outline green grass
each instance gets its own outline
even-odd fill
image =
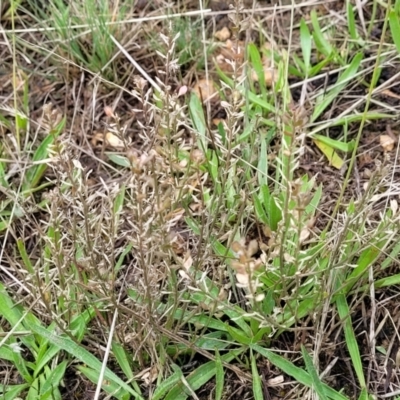
[[[0,237],[0,359],[5,379],[0,388],[0,397],[7,399],[63,399],[93,390],[95,398],[138,399],[227,399],[239,388],[250,398],[311,396],[322,399],[372,399],[387,394],[371,370],[385,380],[370,354],[385,353],[389,364],[391,348],[380,339],[394,328],[382,320],[398,288],[399,224],[395,150],[386,154],[369,138],[383,134],[381,127],[398,119],[398,109],[379,93],[386,88],[380,75],[399,72],[399,5],[373,2],[361,11],[349,0],[337,14],[324,15],[316,6],[306,15],[295,8],[284,13],[291,26],[281,23],[286,36],[269,38],[270,33],[258,22],[262,12],[244,15],[237,4],[230,16],[232,34],[261,38],[261,43],[231,39],[243,52],[232,56],[230,73],[217,60],[222,43],[214,43],[212,20],[205,25],[198,14],[188,16],[186,8],[147,10],[163,18],[130,22],[140,11],[127,2],[65,2],[53,0],[44,7],[27,0],[7,3],[4,24],[10,52],[3,61],[10,80],[0,96]],[[185,94],[184,85],[191,87],[208,73],[219,93],[207,106],[194,92]],[[361,157],[368,151],[382,159],[365,168]],[[275,75],[270,83],[263,71],[268,60]],[[122,145],[112,148],[104,133],[117,137]],[[381,23],[380,37],[373,36],[372,26]],[[142,67],[140,71],[132,65],[126,54]],[[252,19],[254,33],[250,35],[247,22]],[[54,86],[46,93],[47,76]],[[281,377],[280,383],[271,384],[272,377]],[[207,24],[206,43],[201,40]],[[397,391],[395,382],[386,390]]]

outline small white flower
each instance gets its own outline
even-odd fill
[[[11,343],[10,346],[11,350],[16,353],[21,353],[23,350],[18,343]]]

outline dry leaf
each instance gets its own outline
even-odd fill
[[[157,377],[159,373],[158,368],[157,366],[153,366],[153,367],[145,369],[135,376],[136,379],[141,379],[143,380],[145,384],[149,385],[150,383],[154,382]]]
[[[115,117],[112,107],[108,106],[105,106],[104,109],[104,111],[107,117],[111,117],[115,118]]]
[[[306,227],[301,230],[301,231],[299,240],[301,244],[310,237],[310,231],[308,227]]]
[[[269,386],[274,386],[282,384],[284,382],[284,378],[283,375],[279,375],[279,376],[269,379],[267,382]]]
[[[189,270],[193,264],[193,260],[190,254],[190,252],[188,252],[185,256],[183,263],[183,267],[186,271],[190,271]]]
[[[204,79],[202,79],[197,82],[193,88],[193,92],[204,102],[208,101],[211,99],[217,99],[218,93],[216,89],[215,84],[212,80]]]
[[[105,136],[106,141],[107,145],[111,145],[110,146],[118,149],[119,148],[124,148],[124,143],[119,137],[114,134],[110,132],[107,132]]]
[[[188,87],[185,85],[184,85],[180,87],[178,93],[178,97],[180,97],[186,94],[188,90]]]
[[[385,95],[386,95],[386,96],[394,98],[399,100],[400,99],[400,95],[397,94],[393,92],[388,89],[386,89],[379,93]]]
[[[219,41],[224,42],[228,39],[230,38],[231,34],[230,30],[226,27],[223,27],[222,29],[216,32],[215,33],[214,35]]]
[[[397,201],[393,199],[393,200],[390,201],[390,207],[392,211],[392,212],[394,216],[397,212],[399,207]]]
[[[387,152],[392,151],[394,147],[395,141],[391,136],[387,135],[381,135],[380,138],[380,144],[384,151]]]

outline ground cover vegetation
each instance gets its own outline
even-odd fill
[[[0,399],[9,399],[295,399],[371,399],[400,398],[399,231],[400,170],[398,166],[400,98],[400,0],[281,1],[105,0],[4,0],[0,2],[1,21],[0,114]]]

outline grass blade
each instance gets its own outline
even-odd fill
[[[301,349],[306,368],[312,379],[313,383],[313,387],[318,396],[320,400],[327,400],[327,397],[324,392],[322,383],[315,368],[312,360],[310,356],[304,346],[302,344]]]
[[[308,77],[311,63],[312,37],[309,30],[307,25],[304,20],[305,19],[302,19],[300,25],[300,37],[302,53],[303,55],[303,60],[305,69],[304,73]]]
[[[358,70],[364,55],[360,52],[355,55],[352,61],[346,70],[339,77],[337,82],[329,91],[324,97],[320,97],[315,107],[314,112],[311,119],[314,121],[320,116],[339,94],[343,90],[350,80],[354,78]]]
[[[49,342],[72,355],[74,357],[90,367],[93,371],[97,373],[101,370],[102,364],[98,359],[81,346],[80,346],[69,338],[53,334],[43,327],[38,325],[31,325],[30,328],[38,335],[49,340]],[[112,382],[118,385],[137,399],[144,399],[127,384],[110,370],[107,368],[105,372],[105,377]]]
[[[249,346],[252,348],[252,349],[268,359],[270,362],[287,374],[293,377],[298,382],[306,386],[311,388],[313,384],[312,379],[308,373],[302,369],[294,365],[286,359],[269,350],[265,349],[258,345],[253,344]],[[343,395],[327,385],[322,383],[323,390],[326,396],[332,399],[337,400],[348,400],[346,396]]]
[[[351,319],[350,312],[346,299],[344,295],[340,293],[336,299],[336,304],[337,308],[340,318],[343,322],[343,327],[347,346],[352,362],[355,371],[361,388],[363,389],[366,387],[366,383],[363,371],[361,358],[356,338],[354,332]]]
[[[222,361],[218,351],[216,353],[215,368],[216,366],[216,378],[215,397],[214,395],[215,400],[221,400],[222,398],[224,386],[224,371]]]
[[[326,40],[324,35],[319,24],[317,14],[315,10],[311,10],[311,20],[313,28],[313,37],[317,48],[319,52],[323,54],[326,57],[330,57],[333,52],[333,48],[330,43]]]
[[[389,14],[389,23],[393,41],[396,47],[398,53],[400,54],[400,19],[396,11],[392,10]]]
[[[262,400],[264,399],[261,380],[257,367],[255,358],[252,349],[251,351],[251,356],[250,354],[251,359],[251,363],[253,387],[253,395],[255,400]]]

